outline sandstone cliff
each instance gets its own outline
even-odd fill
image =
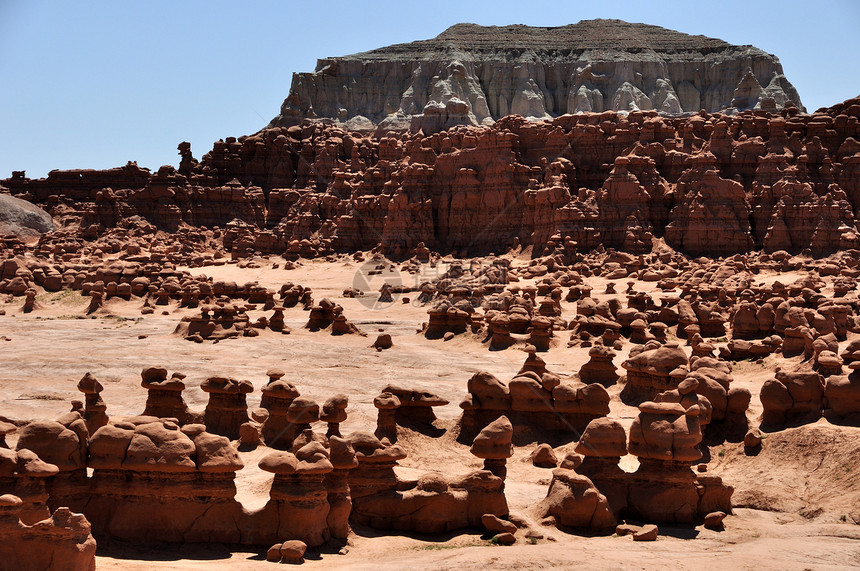
[[[785,77],[778,58],[752,46],[735,46],[718,39],[690,35],[650,25],[628,23],[618,20],[590,20],[567,26],[547,28],[518,25],[485,27],[473,24],[456,24],[433,39],[391,46],[352,55],[319,60],[315,72],[294,74],[290,93],[270,127],[297,125],[306,118],[331,120],[352,130],[372,130],[376,125],[386,130],[422,129],[426,135],[458,125],[489,125],[511,113],[531,119],[549,119],[568,113],[614,111],[651,110],[672,114],[689,112],[758,109],[777,110],[790,103],[802,109],[798,93]]]
[[[254,135],[220,141],[198,162],[186,142],[180,146],[180,168],[164,166],[154,174],[133,164],[104,171],[52,171],[46,179],[32,180],[19,173],[1,182],[13,195],[41,204],[61,227],[91,239],[114,227],[138,227],[143,221],[169,232],[221,226],[223,244],[238,257],[256,251],[304,257],[379,248],[391,256],[406,256],[422,242],[430,249],[467,255],[503,251],[512,245],[533,246],[536,256],[568,235],[582,251],[601,246],[636,252],[651,251],[653,238],[664,238],[668,245],[691,255],[728,255],[753,249],[803,251],[819,254],[860,246],[856,221],[860,201],[860,99],[853,99],[808,116],[789,106],[778,113],[747,111],[734,115],[700,113],[690,117],[665,117],[654,111],[585,113],[536,122],[512,115],[486,127],[457,127],[429,136],[412,133],[369,136],[313,121],[289,128],[268,128]]]

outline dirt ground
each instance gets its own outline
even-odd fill
[[[346,259],[337,262],[307,261],[287,271],[282,260],[272,257],[251,268],[230,264],[193,269],[191,273],[242,283],[253,281],[277,290],[287,281],[311,287],[315,301],[329,296],[366,335],[334,336],[302,329],[308,314],[298,306],[284,312],[290,335],[263,330],[259,336],[196,344],[172,334],[182,316],[195,311],[159,305],[153,315],[141,315],[142,301],[109,300],[94,318],[84,315],[89,299],[76,292],[44,293],[37,298],[40,307],[30,314],[22,314],[23,298],[0,298],[0,395],[0,415],[14,419],[54,418],[68,411],[72,399],[83,399],[75,384],[89,371],[106,387],[102,394],[112,418],[142,413],[146,394],[140,386],[140,369],[158,364],[187,375],[184,397],[192,409],[203,410],[207,399],[198,384],[213,373],[250,380],[257,390],[248,397],[249,407],[257,407],[267,368],[281,367],[303,395],[320,402],[339,392],[349,396],[348,418],[341,431],[372,430],[377,421],[372,399],[389,383],[431,391],[450,401],[436,410],[441,429],[454,427],[470,375],[485,370],[507,382],[518,371],[526,356],[520,346],[490,352],[480,337],[465,333],[449,341],[426,339],[419,333],[429,308],[416,302],[414,293],[396,297],[393,304],[377,304],[375,294],[383,280],[412,286],[445,270],[443,265],[423,268],[418,276],[394,271],[367,277],[362,264]],[[662,527],[655,543],[634,543],[630,537],[582,537],[545,526],[534,544],[522,537],[511,548],[492,545],[475,530],[444,536],[390,535],[359,527],[344,550],[309,550],[305,567],[320,569],[685,569],[846,569],[860,566],[860,428],[821,422],[768,434],[758,456],[746,456],[741,443],[721,443],[711,447],[709,469],[734,487],[735,514],[726,518],[726,531]],[[260,553],[209,546],[146,548],[115,543],[99,545],[98,569],[127,571],[149,569],[263,569],[272,567]],[[399,469],[405,478],[450,465],[463,474],[482,464],[448,433],[436,438],[409,432],[399,441],[409,453]],[[506,490],[511,511],[527,517],[529,508],[545,496],[552,471],[534,467],[526,460],[534,445],[519,447],[510,462]],[[263,449],[243,453],[246,467],[237,474],[238,499],[250,510],[266,502],[271,476],[255,466]],[[761,412],[758,390],[777,364],[787,366],[800,361],[769,358],[760,363],[744,362],[734,365],[734,383],[753,392],[748,419],[753,426]],[[541,355],[550,370],[565,379],[573,377],[588,358],[588,348],[567,348],[568,332],[557,332],[550,351]],[[638,411],[619,402],[617,387],[612,389],[611,417],[629,426]],[[371,347],[377,333],[391,333],[395,346],[379,353]],[[343,298],[344,288],[363,286],[374,294],[357,298]],[[586,278],[598,298],[605,297],[605,278]],[[620,464],[627,471],[636,469],[636,457],[628,456]],[[562,302],[564,318],[575,316],[575,304]],[[636,282],[636,289],[655,293],[654,283]],[[632,346],[627,342],[615,361],[619,367]],[[788,284],[798,276],[780,274],[779,280]],[[269,312],[249,310],[251,321]],[[762,275],[757,281],[773,281],[777,275]],[[561,456],[573,443],[556,449]],[[620,293],[627,279],[616,282]]]

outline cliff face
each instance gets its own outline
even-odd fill
[[[652,112],[570,114],[540,123],[509,115],[489,127],[455,127],[432,135],[405,132],[373,137],[313,121],[287,128],[269,128],[250,136],[220,141],[198,162],[186,142],[180,145],[180,168],[164,166],[156,174],[132,165],[105,171],[52,171],[46,179],[32,180],[19,173],[1,182],[12,194],[42,205],[59,225],[92,237],[111,227],[138,225],[142,219],[160,229],[173,231],[195,227],[227,226],[223,243],[259,251],[308,256],[380,247],[391,256],[405,256],[421,242],[433,250],[471,255],[503,251],[517,242],[538,254],[567,235],[584,251],[601,245],[636,252],[649,251],[654,237],[687,254],[720,256],[756,249],[827,252],[860,246],[855,219],[860,209],[860,98],[808,116],[791,107],[774,114],[759,110],[732,115],[699,113],[690,117],[664,117]]]
[[[307,118],[326,119],[351,129],[420,130],[427,135],[457,125],[489,125],[510,113],[532,119],[548,119],[568,113],[614,111],[651,110],[672,114],[690,112],[759,109],[778,110],[790,103],[802,110],[799,95],[783,74],[778,58],[752,46],[735,46],[718,39],[689,35],[658,27],[615,20],[592,20],[562,27],[546,28],[524,26],[486,27],[470,24],[457,24],[433,39],[390,46],[363,53],[319,60],[315,72],[294,74],[290,93],[270,127],[293,126]]]

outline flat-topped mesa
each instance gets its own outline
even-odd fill
[[[290,92],[270,127],[288,127],[309,119],[332,121],[351,130],[372,130],[377,126],[386,130],[423,129],[425,133],[442,131],[458,124],[489,125],[510,113],[536,120],[547,119],[568,113],[614,111],[651,110],[673,114],[705,110],[709,112],[755,109],[775,110],[791,105],[802,108],[798,93],[784,75],[778,58],[752,46],[735,46],[718,39],[691,35],[650,25],[598,19],[557,27],[454,25],[435,38],[384,47],[367,52],[318,60],[315,72],[294,74]]]

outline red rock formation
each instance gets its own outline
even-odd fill
[[[196,416],[188,408],[182,396],[185,386],[183,380],[186,375],[176,372],[168,379],[166,368],[157,366],[144,368],[141,374],[142,379],[141,386],[149,391],[143,415],[160,418],[175,418],[181,425],[196,421]]]
[[[83,417],[86,422],[88,433],[92,434],[99,428],[107,424],[109,419],[106,413],[106,405],[100,395],[103,388],[100,382],[93,377],[90,373],[86,373],[78,384],[78,390],[85,394],[85,410]]]
[[[243,467],[236,451],[226,438],[208,433],[202,424],[188,424],[181,428],[171,421],[147,417],[131,417],[122,422],[106,425],[93,434],[89,446],[89,466],[94,469],[90,493],[82,508],[98,532],[112,537],[139,542],[190,542],[211,541],[236,543],[244,536],[240,531],[242,507],[235,500],[235,472]]]
[[[730,513],[732,488],[724,485],[719,477],[694,473],[689,464],[702,457],[698,447],[702,439],[701,426],[708,412],[703,399],[696,394],[697,383],[684,381],[677,390],[664,392],[657,396],[656,402],[647,401],[639,405],[640,413],[631,426],[628,442],[628,451],[639,457],[640,465],[636,472],[629,476],[629,488],[626,512],[644,521],[689,523],[705,517],[708,513],[718,510]]]
[[[623,362],[621,366],[627,370],[627,383],[622,392],[622,398],[627,402],[635,404],[652,399],[660,392],[676,388],[678,380],[673,378],[670,373],[678,367],[686,365],[688,360],[684,351],[676,344],[668,344],[657,348],[644,351]]]
[[[277,512],[277,532],[279,537],[289,537],[303,541],[309,545],[315,546],[323,544],[330,536],[328,529],[328,518],[330,507],[324,477],[333,470],[328,451],[319,441],[312,441],[297,449],[294,453],[274,451],[262,458],[259,463],[260,468],[275,474],[270,493],[271,501],[267,507]]]
[[[250,136],[220,141],[197,163],[184,145],[179,173],[168,166],[153,174],[134,165],[103,171],[54,171],[45,179],[29,180],[20,173],[0,182],[15,196],[32,200],[87,241],[120,229],[131,234],[159,227],[196,242],[214,242],[241,258],[255,251],[310,257],[379,246],[390,255],[405,257],[423,242],[429,250],[472,254],[505,250],[514,243],[565,253],[569,242],[586,251],[603,244],[634,251],[650,251],[650,235],[664,236],[668,244],[689,254],[726,255],[758,248],[825,253],[860,245],[853,215],[860,203],[857,100],[851,100],[813,115],[798,114],[792,106],[776,114],[760,110],[731,115],[701,114],[686,118],[661,117],[652,112],[565,115],[539,123],[508,115],[489,127],[454,127],[432,135],[401,133],[360,136],[335,126],[316,124],[267,129]],[[26,291],[27,282],[3,275],[0,291]],[[45,245],[68,240],[62,232],[42,236]],[[225,228],[194,236],[189,228]]]
[[[21,499],[11,494],[0,495],[0,536],[3,540],[0,544],[0,560],[4,569],[40,569],[62,571],[95,571],[95,563],[96,541],[90,533],[90,525],[84,515],[73,513],[67,508],[59,508],[48,518],[32,525],[26,524],[18,517],[23,506]]]
[[[212,376],[204,380],[200,386],[203,391],[209,393],[209,399],[204,414],[204,423],[208,432],[224,436],[232,440],[238,439],[240,426],[249,420],[246,398],[247,394],[253,391],[253,385],[248,381],[239,381],[235,379],[216,376]]]
[[[765,381],[761,388],[760,397],[763,406],[762,425],[767,426],[783,427],[787,425],[800,424],[814,421],[822,416],[823,400],[825,385],[824,379],[818,372],[796,370],[798,371],[780,371],[776,372],[775,378]]]
[[[437,533],[480,525],[482,516],[489,513],[501,517],[507,516],[508,511],[504,490],[504,477],[486,469],[460,476],[450,477],[437,472],[426,473],[416,481],[406,482],[399,480],[394,471],[397,461],[407,456],[398,445],[390,445],[369,434],[353,433],[348,440],[355,450],[359,464],[350,475],[350,484],[353,506],[351,520],[378,529],[410,530],[425,533]],[[508,458],[511,453],[510,439],[512,430],[489,439],[495,444],[489,447],[478,442],[472,452],[483,458]],[[502,448],[504,457],[490,451],[495,451]]]
[[[851,372],[847,375],[836,375],[828,377],[825,385],[824,396],[826,400],[826,405],[832,415],[836,417],[842,422],[850,422],[855,425],[860,425],[860,373],[857,372],[860,367],[860,362],[854,361],[850,366]]]
[[[557,525],[577,529],[586,530],[591,533],[606,533],[615,528],[617,522],[605,496],[600,493],[588,477],[578,474],[574,469],[556,468],[553,472],[553,476],[545,499],[541,501],[535,509],[540,518],[551,517]]]
[[[530,371],[520,374],[506,384],[487,373],[477,373],[470,378],[467,385],[468,393],[459,406],[464,410],[460,422],[461,428],[460,439],[467,439],[501,416],[506,416],[514,426],[515,441],[522,443],[545,439],[540,434],[552,440],[571,441],[592,419],[604,416],[609,413],[609,396],[604,387],[598,384],[574,384],[562,383],[558,377],[549,373],[539,375]]]

